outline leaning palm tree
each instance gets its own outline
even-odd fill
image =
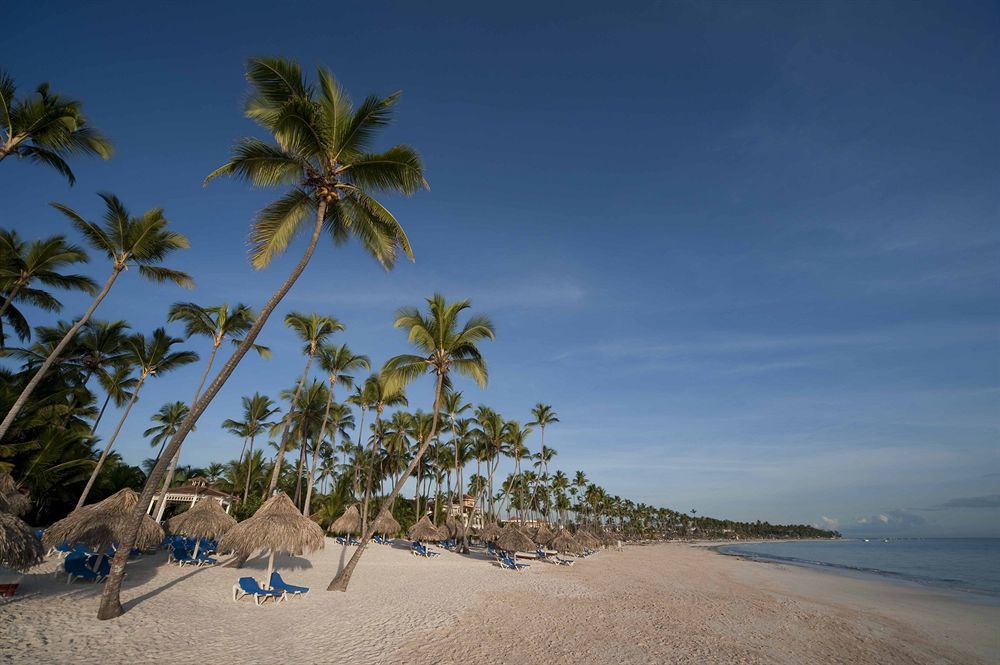
[[[168,313],[168,321],[180,321],[184,323],[186,337],[199,336],[208,337],[211,341],[211,347],[205,369],[191,402],[196,402],[213,365],[217,351],[226,340],[238,345],[242,341],[241,337],[253,325],[254,315],[249,306],[238,304],[230,310],[228,303],[210,307],[203,307],[191,302],[179,302],[172,305]],[[163,497],[171,485],[181,452],[179,446],[171,460],[161,488],[161,494]],[[270,358],[270,350],[266,347],[254,344],[251,346],[261,357]],[[155,520],[161,520],[166,507],[166,501],[161,501]]]
[[[188,418],[163,452],[170,457],[191,428],[235,370],[271,314],[307,267],[325,227],[338,245],[353,236],[385,268],[390,270],[400,250],[412,259],[412,249],[400,224],[374,196],[384,192],[411,194],[426,186],[419,157],[412,148],[401,144],[379,154],[371,151],[378,130],[389,123],[398,94],[384,98],[370,97],[356,110],[329,70],[319,69],[320,91],[306,84],[298,64],[275,58],[251,59],[247,74],[253,88],[247,102],[246,114],[274,136],[275,144],[247,138],[238,143],[229,162],[210,174],[209,179],[226,174],[241,178],[256,186],[292,185],[290,191],[260,212],[251,230],[251,263],[261,270],[286,249],[310,214],[315,216],[304,253],[287,278],[263,306],[253,327],[195,405]],[[102,595],[98,619],[110,619],[121,615],[120,590],[128,557],[116,555]],[[142,500],[149,501],[165,467],[162,458],[149,476]],[[132,519],[138,527],[143,513],[137,508]]]
[[[483,388],[487,382],[486,365],[477,345],[485,340],[492,340],[495,336],[492,324],[487,317],[479,315],[471,316],[461,328],[457,317],[471,305],[467,299],[448,304],[440,293],[427,299],[428,311],[426,315],[415,308],[403,308],[397,315],[395,327],[408,329],[408,339],[420,354],[406,354],[390,358],[383,368],[390,389],[406,385],[427,372],[435,377],[435,387],[431,431],[422,443],[408,467],[383,504],[382,510],[390,510],[404,483],[417,466],[436,434],[443,390],[451,387],[450,376],[452,372],[470,377]],[[346,566],[331,582],[327,589],[346,591],[352,574],[372,534],[370,526],[362,535],[362,543]]]
[[[65,176],[71,185],[75,183],[75,176],[65,160],[69,155],[84,154],[96,155],[107,160],[114,151],[110,141],[89,125],[81,110],[81,103],[50,92],[48,83],[40,84],[34,94],[15,99],[16,89],[13,79],[4,71],[0,69],[0,161],[11,155],[49,166]]]
[[[107,372],[99,375],[99,381],[106,394],[105,400],[91,428],[91,434],[94,434],[110,402],[114,400],[115,408],[121,408],[130,400],[137,384],[138,380],[134,375],[135,368],[129,363],[120,361]]]
[[[82,507],[131,409],[134,404],[145,381],[152,376],[158,376],[198,360],[198,355],[191,351],[175,351],[171,348],[184,340],[169,336],[163,328],[157,328],[149,338],[140,333],[132,334],[126,344],[129,350],[129,362],[138,369],[138,380],[130,398],[89,479],[77,503],[77,508]]]
[[[156,282],[170,281],[189,288],[194,284],[186,273],[159,265],[167,256],[176,250],[189,247],[189,240],[183,235],[167,229],[167,222],[161,209],[152,209],[138,217],[131,216],[120,200],[114,194],[99,194],[106,204],[103,224],[88,221],[71,209],[60,204],[52,205],[69,217],[70,221],[94,248],[104,253],[112,262],[112,270],[103,287],[84,314],[66,333],[25,386],[0,425],[0,443],[19,412],[52,365],[105,298],[120,274],[132,265],[138,266],[139,275]]]
[[[187,415],[190,409],[184,402],[177,401],[165,404],[149,419],[155,424],[143,432],[142,437],[151,437],[150,442],[151,447],[161,446],[157,456],[157,460],[162,452],[163,446],[176,431]]]
[[[97,284],[90,278],[83,275],[62,273],[62,269],[77,263],[85,263],[88,259],[86,252],[80,247],[67,243],[64,236],[58,235],[28,243],[20,239],[16,231],[0,229],[0,320],[0,349],[4,346],[6,336],[3,327],[4,318],[8,320],[17,337],[24,342],[31,335],[26,320],[14,303],[23,303],[54,313],[61,310],[61,302],[40,286],[83,291],[91,295],[97,292]]]
[[[303,352],[307,358],[304,370],[292,393],[289,409],[284,420],[278,451],[269,489],[268,495],[273,494],[277,486],[293,420],[293,414],[296,410],[300,396],[304,388],[313,361],[322,346],[331,335],[344,330],[344,325],[334,318],[313,313],[305,314],[298,312],[291,312],[285,316],[285,324],[294,331],[296,335],[303,343]]]

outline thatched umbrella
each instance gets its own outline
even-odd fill
[[[0,512],[0,565],[17,570],[26,570],[44,559],[44,551],[41,543],[34,535],[33,531],[24,521],[12,514]]]
[[[600,545],[600,541],[584,529],[578,529],[574,536],[579,544],[586,548],[596,547]]]
[[[18,491],[16,484],[10,474],[5,471],[0,471],[0,511],[6,512],[18,516],[24,515],[31,507],[31,502],[28,496]]]
[[[253,516],[239,523],[228,531],[219,542],[220,551],[232,550],[241,555],[249,555],[257,551],[269,550],[268,570],[263,584],[269,584],[276,552],[285,552],[290,554],[307,553],[324,548],[325,538],[322,528],[311,520],[303,516],[284,492],[279,492],[270,498],[257,510]]]
[[[534,551],[534,542],[518,529],[512,525],[508,524],[501,531],[497,541],[497,546],[506,551],[512,553],[519,551]]]
[[[561,529],[549,543],[549,547],[559,552],[578,552],[582,549],[580,545],[566,529]]]
[[[190,509],[168,520],[168,528],[171,533],[194,537],[196,541],[193,557],[197,557],[200,546],[201,538],[217,539],[238,523],[233,517],[226,513],[219,502],[211,498],[203,498],[195,503]]]
[[[441,541],[447,541],[450,537],[450,532],[446,525],[442,524],[442,525],[437,527],[437,536],[436,540]]]
[[[544,523],[534,532],[534,542],[540,545],[545,545],[551,541],[554,535]]]
[[[339,518],[332,523],[328,529],[329,532],[334,533],[347,535],[356,533],[360,530],[361,524],[361,517],[357,505],[355,504],[349,507]]]
[[[412,541],[437,540],[439,536],[438,528],[430,521],[429,517],[425,515],[415,524],[408,530],[408,536]]]
[[[491,541],[496,539],[501,534],[501,529],[494,523],[490,523],[481,529],[478,534],[481,540],[486,541]]]
[[[139,499],[139,495],[128,487],[97,503],[88,505],[75,510],[65,518],[55,523],[45,531],[42,544],[47,548],[64,543],[83,543],[99,553],[131,536],[132,514]],[[134,546],[142,550],[156,548],[162,542],[164,535],[163,529],[148,515],[144,514]]]
[[[373,526],[373,532],[377,533],[388,534],[388,533],[397,534],[400,530],[400,525],[388,510],[383,510],[380,513]]]

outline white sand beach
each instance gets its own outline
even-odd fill
[[[234,604],[230,588],[240,574],[263,575],[265,559],[251,560],[244,572],[225,567],[193,569],[165,565],[165,552],[132,562],[123,594],[127,614],[107,623],[94,619],[101,586],[78,582],[68,586],[64,577],[52,574],[61,564],[51,559],[24,577],[17,596],[0,607],[0,660],[11,663],[136,663],[140,662],[317,663],[344,660],[361,663],[938,663],[991,663],[1000,658],[1000,608],[967,602],[944,593],[874,581],[865,581],[797,568],[744,561],[680,543],[626,548],[622,553],[607,550],[567,568],[538,562],[521,574],[504,571],[484,560],[445,552],[433,560],[411,557],[401,540],[397,547],[372,546],[357,570],[348,594],[327,592],[325,586],[349,553],[329,539],[326,549],[307,558],[280,557],[279,564],[287,582],[313,587],[308,597],[258,607],[248,598]]]

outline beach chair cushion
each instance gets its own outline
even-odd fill
[[[286,599],[286,592],[283,590],[261,588],[257,580],[251,577],[241,577],[233,588],[233,597],[234,601],[246,595],[251,595],[254,599],[257,605],[261,605],[268,598],[274,598],[280,601]]]
[[[308,593],[309,589],[308,587],[292,585],[285,583],[278,571],[273,571],[271,575],[269,586],[275,590],[279,590],[296,595]]]

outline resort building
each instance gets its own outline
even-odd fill
[[[468,525],[474,528],[479,529],[483,527],[485,523],[482,512],[477,505],[474,497],[468,494],[464,494],[461,503],[453,502],[447,507],[447,515],[463,521],[468,520]]]
[[[191,479],[184,485],[169,488],[166,493],[165,500],[160,502],[161,492],[157,492],[153,497],[147,509],[147,514],[152,515],[154,506],[158,506],[156,514],[156,520],[161,521],[167,505],[173,502],[194,504],[198,499],[210,497],[218,501],[228,514],[235,497],[210,486],[206,478],[196,477]]]

